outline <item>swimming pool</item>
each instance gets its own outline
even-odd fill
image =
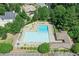
[[[48,37],[48,33],[35,32],[25,32],[24,31],[23,36],[22,38],[24,43],[35,43],[33,42],[40,43],[45,42],[49,42]]]
[[[37,28],[37,32],[48,32],[48,26],[46,25],[39,25]]]
[[[47,42],[48,44],[49,40],[48,30],[48,26],[46,25],[41,25],[37,26],[37,31],[35,32],[22,32],[22,35],[20,39],[22,40],[19,42],[26,44],[27,44],[31,43],[29,44],[34,43],[42,43]]]

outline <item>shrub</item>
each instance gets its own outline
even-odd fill
[[[75,43],[72,47],[71,50],[73,53],[79,53],[79,43]]]
[[[13,46],[11,44],[7,43],[0,43],[0,53],[9,53],[13,48]]]
[[[50,51],[49,44],[48,43],[44,43],[40,45],[39,44],[38,51],[38,52],[43,53],[48,53]]]
[[[2,40],[5,40],[7,38],[7,34],[5,34],[2,36]]]

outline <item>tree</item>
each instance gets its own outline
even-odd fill
[[[28,20],[29,15],[28,17],[26,13],[24,10],[18,14],[24,19],[27,19]]]
[[[0,15],[3,15],[5,13],[6,9],[4,7],[0,7]]]
[[[14,11],[18,13],[21,11],[20,4],[12,3],[14,4],[8,4],[8,7],[10,11]]]
[[[0,53],[9,53],[13,48],[13,46],[11,44],[7,43],[0,43]]]
[[[74,53],[78,53],[79,55],[79,43],[76,43],[72,46],[71,51]]]
[[[0,37],[4,37],[2,36],[6,35],[6,31],[5,28],[0,26]]]
[[[34,13],[34,15],[32,19],[34,21],[38,20],[39,18],[38,19],[38,14],[36,10]]]
[[[50,19],[48,21],[53,24],[53,23],[55,20],[54,21],[55,17],[55,14],[53,9],[50,9]]]
[[[64,14],[66,13],[66,9],[62,6],[64,5],[59,5],[57,6],[53,9],[51,13],[52,13],[51,16],[52,19],[51,19],[56,27],[59,29],[63,29],[63,27],[64,27],[66,23],[64,19]],[[52,16],[53,16],[53,17],[52,18]]]
[[[6,4],[3,4],[6,10],[6,11],[10,11],[11,6],[10,8],[8,3],[4,3]]]
[[[77,4],[75,5],[76,11],[76,13],[79,13],[79,4]]]
[[[6,27],[0,27],[0,34],[1,40],[3,40],[7,38],[7,32],[5,28]]]
[[[76,25],[77,19],[75,10],[75,6],[70,6],[72,7],[68,7],[66,11],[66,15],[65,13],[64,19],[66,20],[66,27],[70,27],[69,28],[75,25]]]
[[[75,42],[77,42],[78,44],[79,40],[79,26],[73,26],[68,33],[70,36],[74,41]]]
[[[5,29],[8,34],[9,32],[10,34],[11,30],[12,23],[9,23],[5,24]]]
[[[25,25],[24,19],[19,15],[17,15],[14,22],[15,23],[22,27]]]
[[[23,18],[25,24],[27,24],[27,22],[31,21],[29,16],[28,16],[24,10],[21,12],[19,12],[19,16],[22,18]]]
[[[15,12],[19,13],[21,10],[20,5],[19,4],[15,4],[15,10],[14,8]]]
[[[54,8],[54,12],[57,14],[55,15],[60,17],[65,14],[66,10],[63,5],[59,5]]]
[[[38,51],[41,53],[48,53],[50,50],[49,44],[48,43],[44,43],[40,45],[39,44]]]
[[[43,7],[39,7],[38,10],[38,19],[41,20],[45,21],[46,20],[47,21],[49,17],[49,9],[45,6]]]
[[[15,34],[19,32],[20,32],[21,28],[25,25],[25,23],[22,17],[19,16],[21,15],[17,15],[11,26],[10,31],[11,29],[11,33]]]
[[[11,4],[10,2],[9,7],[10,12],[11,11],[15,10],[15,4]]]

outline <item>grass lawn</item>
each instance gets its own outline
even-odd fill
[[[8,53],[13,50],[13,44],[12,46],[13,40],[13,35],[8,33],[7,36],[7,38],[2,40],[0,38],[0,53]]]
[[[11,43],[12,44],[13,39],[13,35],[8,33],[7,36],[7,38],[3,40],[2,41],[0,37],[0,43],[4,43],[3,42],[7,43]]]

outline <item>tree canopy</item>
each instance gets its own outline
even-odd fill
[[[0,15],[6,14],[5,13],[6,9],[4,7],[0,7]]]
[[[49,12],[50,13],[48,8],[45,6],[43,7],[39,7],[38,10],[38,19],[40,20],[44,20],[42,21],[47,20],[48,20],[49,16]]]
[[[16,33],[20,32],[21,28],[25,25],[23,18],[18,15],[17,15],[15,19],[12,24],[11,29],[10,29],[12,33]]]
[[[65,6],[59,5],[55,7],[52,12],[51,16],[54,16],[52,17],[51,17],[54,24],[57,28],[62,29],[63,29],[64,25],[65,27],[66,21],[64,19],[64,14],[66,13],[66,9],[63,7]]]
[[[0,37],[2,38],[7,35],[5,34],[7,33],[5,29],[5,28],[0,26]]]
[[[41,53],[48,53],[50,51],[50,47],[48,43],[44,43],[40,45],[39,44],[38,51]]]
[[[51,9],[50,18],[51,16],[50,22],[59,30],[60,29],[61,30],[65,29],[64,30],[68,31],[69,36],[72,38],[74,43],[76,43],[72,48],[72,52],[77,52],[75,53],[79,52],[79,46],[78,48],[79,42],[79,7],[78,9],[79,5],[79,4],[65,4],[67,3],[63,4],[59,3],[60,4],[52,4]]]
[[[72,46],[71,51],[78,54],[79,54],[79,43],[76,43]]]

